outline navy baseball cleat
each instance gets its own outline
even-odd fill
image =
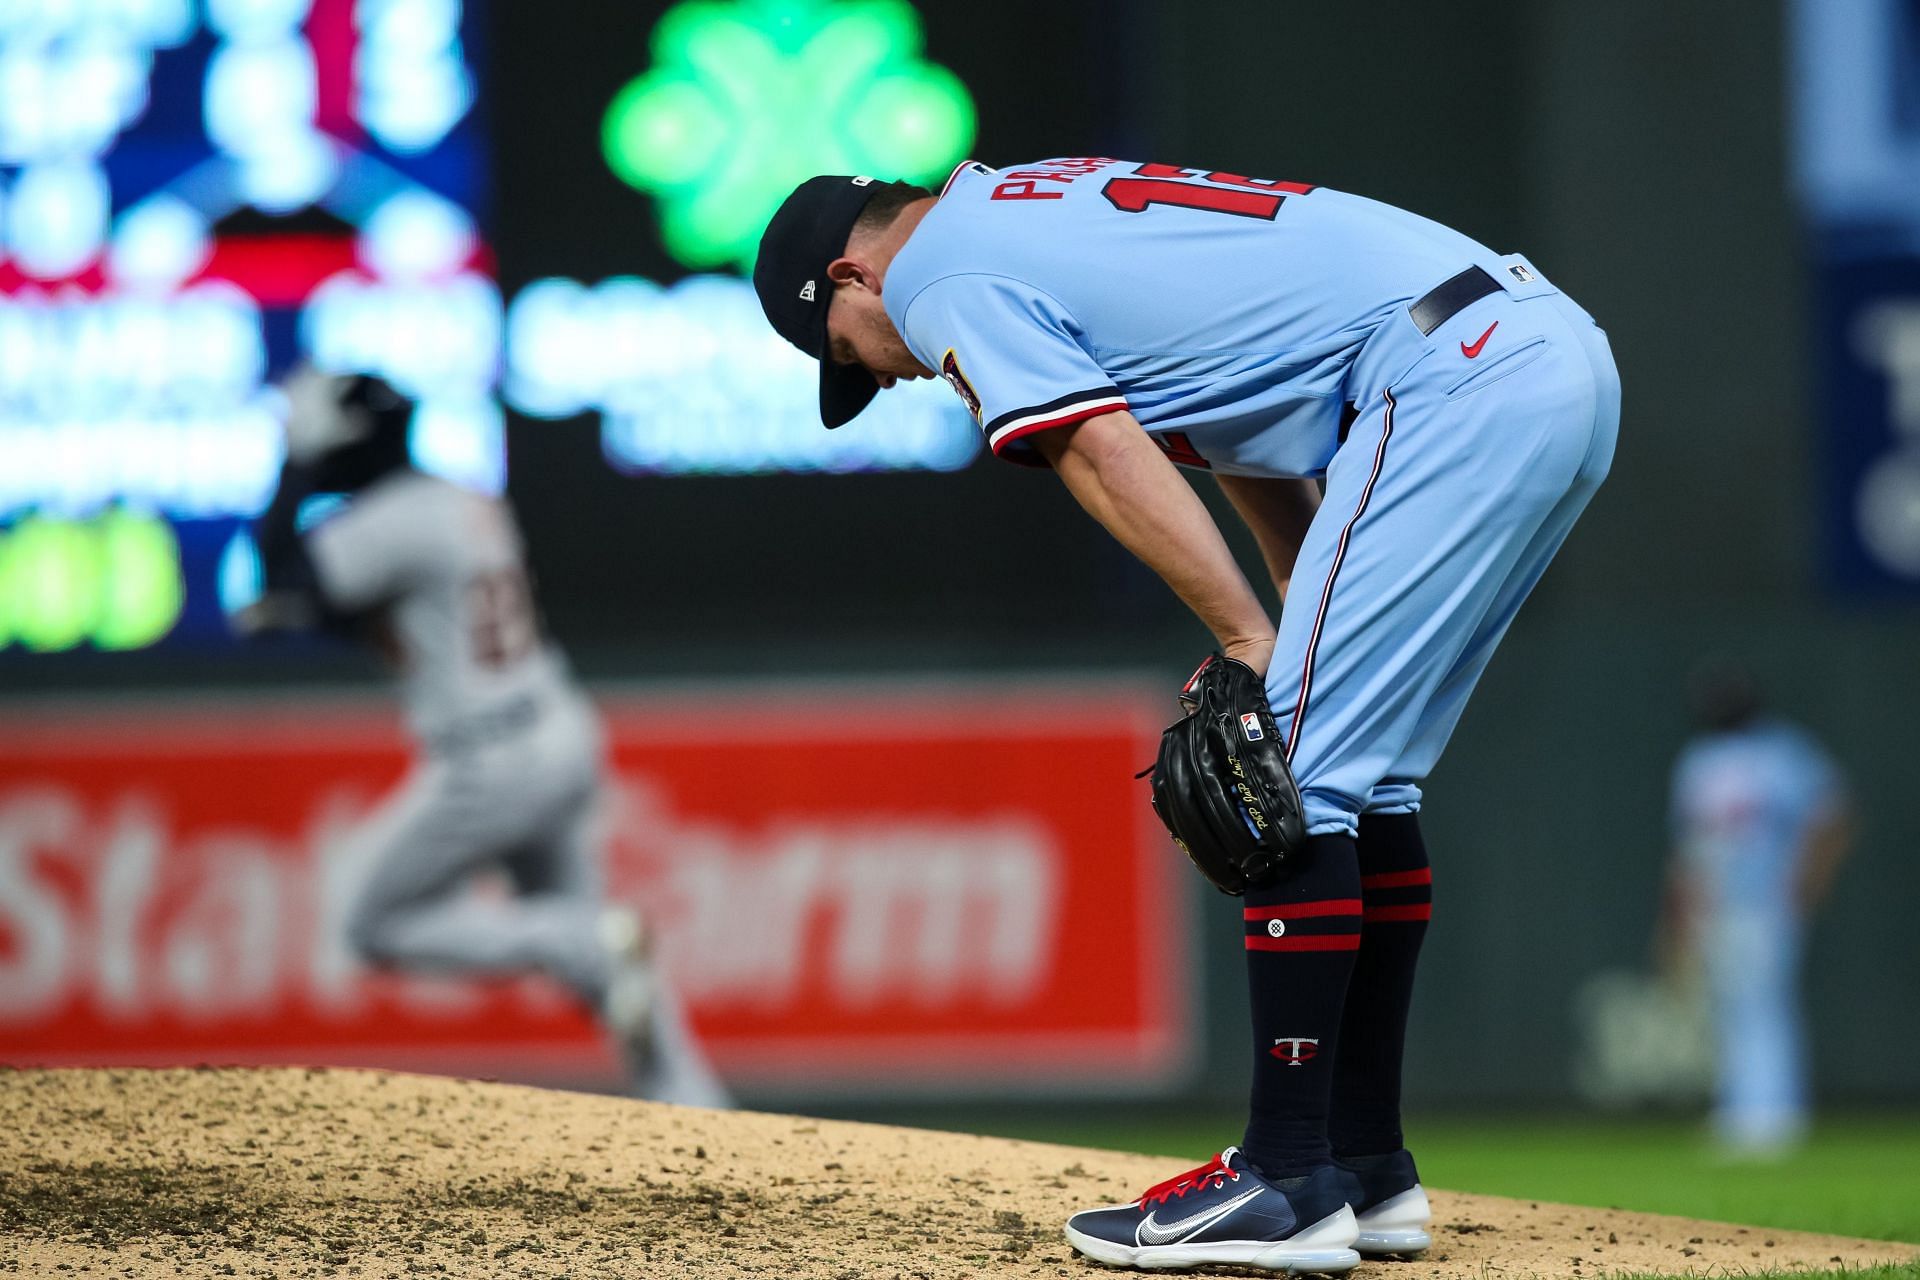
[[[1379,1155],[1335,1158],[1336,1164],[1359,1179],[1362,1197],[1354,1203],[1358,1233],[1354,1248],[1360,1253],[1368,1256],[1415,1253],[1430,1247],[1431,1210],[1410,1153],[1403,1149]]]
[[[1092,1259],[1115,1265],[1160,1269],[1226,1264],[1296,1273],[1344,1273],[1359,1264],[1360,1256],[1353,1247],[1358,1227],[1348,1199],[1355,1193],[1353,1177],[1332,1165],[1301,1177],[1272,1181],[1261,1176],[1236,1148],[1228,1148],[1207,1164],[1150,1188],[1136,1202],[1075,1213],[1064,1231],[1073,1248]]]

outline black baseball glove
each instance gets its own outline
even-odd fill
[[[1285,750],[1259,675],[1244,663],[1215,654],[1206,659],[1185,685],[1179,697],[1188,714],[1164,731],[1151,783],[1153,809],[1202,874],[1222,892],[1237,896],[1273,881],[1284,861],[1306,837],[1301,798],[1286,761]]]

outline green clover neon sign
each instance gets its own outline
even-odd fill
[[[603,154],[616,177],[658,200],[663,240],[670,254],[690,268],[751,267],[760,233],[780,201],[800,182],[819,173],[860,173],[934,183],[964,156],[976,129],[972,98],[952,72],[921,59],[922,35],[919,14],[903,0],[688,0],[665,13],[652,36],[654,67],[625,86],[610,104],[602,125]]]

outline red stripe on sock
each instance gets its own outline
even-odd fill
[[[1430,920],[1432,908],[1430,903],[1368,907],[1362,916],[1365,922],[1405,922]]]
[[[1339,899],[1264,907],[1250,907],[1243,910],[1244,919],[1248,921],[1263,921],[1275,919],[1298,919],[1327,916],[1360,915],[1363,905],[1361,899]]]
[[[1290,952],[1295,951],[1321,951],[1358,950],[1361,939],[1361,934],[1291,934],[1277,938],[1261,934],[1246,935],[1246,950]]]
[[[1420,885],[1430,885],[1432,881],[1432,872],[1430,867],[1409,871],[1383,873],[1361,877],[1361,885],[1363,889],[1381,889]]]

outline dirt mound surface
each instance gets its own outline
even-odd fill
[[[517,1087],[369,1072],[200,1070],[0,1072],[0,1271],[36,1276],[175,1277],[751,1277],[841,1280],[1119,1275],[1077,1259],[1060,1236],[1060,1223],[1074,1208],[1123,1200],[1174,1171],[1165,1159],[767,1114],[719,1113]],[[1440,1192],[1435,1249],[1419,1261],[1365,1264],[1359,1277],[1598,1276],[1612,1271],[1719,1272],[1920,1258],[1918,1247]]]

